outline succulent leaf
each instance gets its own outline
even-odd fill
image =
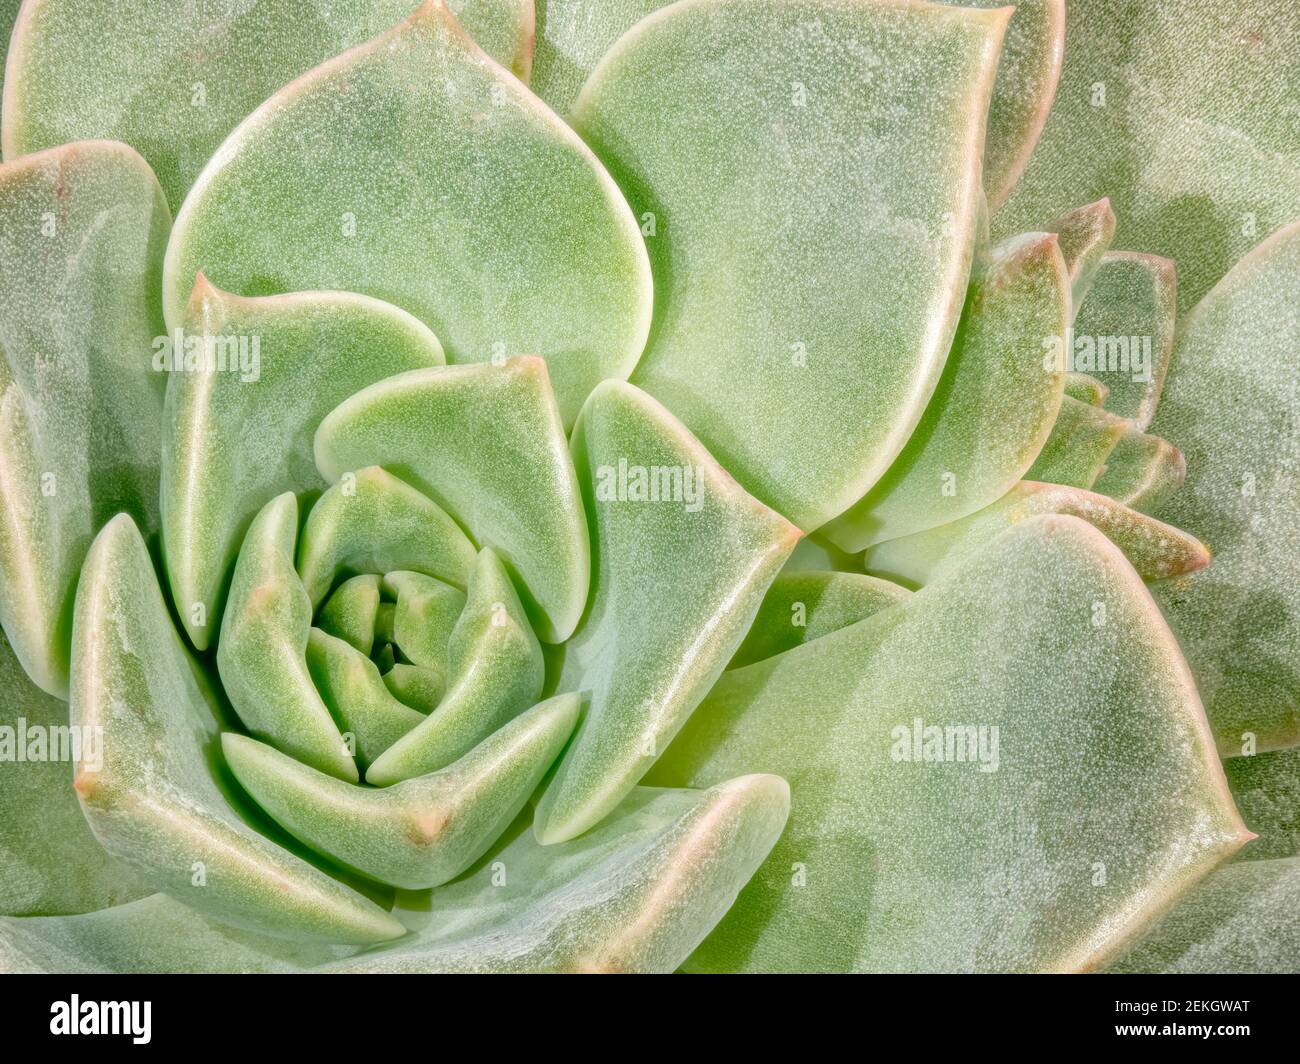
[[[666,8],[621,37],[590,77],[572,113],[574,126],[609,166],[639,217],[656,228],[648,243],[656,278],[656,327],[632,380],[671,410],[748,491],[809,531],[858,500],[885,472],[921,416],[938,379],[962,304],[981,199],[979,171],[984,121],[1008,9],[982,11],[921,4],[843,0],[692,0]]]
[[[820,532],[842,550],[853,551],[959,519],[996,501],[1019,481],[1042,451],[1056,422],[1064,387],[1059,367],[1045,368],[1044,347],[1054,338],[1063,343],[1070,316],[1069,277],[1054,235],[1028,234],[991,250],[986,267],[972,280],[963,317],[937,387],[911,437],[886,474],[865,497]]]
[[[1300,643],[1300,553],[1295,549],[1300,521],[1300,372],[1295,355],[1300,343],[1300,224],[1285,228],[1242,260],[1187,317],[1183,323],[1152,431],[1177,442],[1187,459],[1186,485],[1159,510],[1159,516],[1202,537],[1216,556],[1212,571],[1170,583],[1155,594],[1193,669],[1224,755],[1300,744],[1300,681],[1295,652]]]
[[[603,377],[626,377],[640,356],[649,325],[651,281],[642,237],[623,197],[587,147],[534,96],[472,43],[441,2],[430,0],[390,31],[314,69],[264,101],[221,145],[179,211],[165,262],[164,305],[169,323],[176,322],[199,269],[224,289],[251,296],[306,289],[340,289],[373,295],[412,313],[435,331],[452,363],[481,362],[527,352],[546,357],[561,412],[571,422],[587,392]]]
[[[400,375],[356,393],[321,421],[316,437],[316,460],[323,474],[333,482],[346,470],[379,464],[412,480],[456,518],[481,545],[491,546],[518,576],[538,624],[538,635],[549,642],[564,642],[576,626],[586,602],[591,570],[586,520],[558,408],[548,380],[546,363],[537,357],[519,357],[498,365],[458,367]]]
[[[1097,493],[1107,495],[1129,507],[1144,513],[1155,513],[1162,504],[1182,487],[1186,474],[1186,461],[1180,450],[1161,438],[1130,428],[1120,438],[1107,457],[1105,468],[1092,487]]]
[[[1024,522],[947,576],[872,618],[763,662],[727,673],[647,778],[656,784],[705,785],[740,762],[785,775],[792,789],[792,822],[767,862],[686,967],[691,970],[1070,970],[1095,966],[1165,904],[1249,838],[1233,807],[1191,677],[1138,575],[1103,534],[1073,517],[1042,517]],[[963,757],[945,731],[963,730]],[[1095,862],[1103,863],[1105,888],[1097,888]]]
[[[81,575],[74,619],[71,722],[102,737],[102,763],[96,766],[84,758],[76,763],[75,785],[90,827],[107,851],[133,868],[145,882],[226,923],[283,936],[339,943],[370,943],[401,936],[405,928],[374,903],[261,835],[246,823],[219,787],[209,756],[219,728],[209,695],[167,612],[146,546],[130,518],[124,515],[111,520],[94,540]]]
[[[1098,407],[1064,396],[1047,440],[1024,475],[1025,480],[1039,481],[1081,488],[1091,488],[1104,470],[1109,455],[1130,427],[1126,421]]]
[[[97,529],[117,511],[128,511],[151,533],[156,526],[158,509],[159,425],[164,379],[151,368],[149,348],[162,329],[158,292],[161,258],[171,220],[162,193],[144,161],[124,144],[83,141],[0,165],[0,432],[0,622],[26,672],[44,691],[67,697],[71,610],[78,570]]]
[[[1265,860],[1281,858],[1300,857],[1300,745],[1280,750],[1247,756],[1228,757],[1224,761],[1224,769],[1237,806],[1248,828],[1259,836],[1241,850],[1238,860]]]

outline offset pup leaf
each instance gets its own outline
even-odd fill
[[[506,846],[491,853],[474,871],[432,895],[430,924],[396,948],[362,953],[320,970],[346,972],[573,972],[666,973],[674,971],[714,926],[780,836],[789,812],[789,787],[778,777],[751,774],[701,792],[635,788],[608,818],[578,839],[543,848],[520,821]]]
[[[984,120],[1009,9],[979,11],[933,5],[845,0],[693,0],[664,9],[623,36],[593,72],[572,112],[575,127],[608,165],[647,228],[657,286],[655,329],[633,380],[671,410],[748,490],[805,530],[815,529],[865,495],[901,450],[935,388],[960,313],[981,202],[979,179]]]
[[[1300,344],[1300,222],[1284,229],[1239,263],[1184,321],[1152,431],[1177,442],[1187,459],[1185,487],[1160,509],[1159,516],[1202,537],[1216,556],[1207,573],[1175,581],[1155,595],[1189,660],[1224,755],[1300,744],[1300,670],[1295,649],[1300,645],[1300,521],[1300,367],[1295,356]]]
[[[1139,943],[1106,970],[1113,973],[1250,974],[1300,972],[1300,923],[1295,916],[1300,907],[1300,857],[1283,860],[1236,862],[1216,872],[1194,890],[1144,936]]]
[[[1156,512],[1163,503],[1181,488],[1186,476],[1186,461],[1181,451],[1161,438],[1130,428],[1120,439],[1107,457],[1105,469],[1092,487],[1097,493],[1107,495],[1133,509],[1146,513]]]
[[[1108,387],[1107,408],[1118,415],[1133,420],[1139,429],[1148,428],[1157,406],[1174,341],[1176,293],[1175,266],[1168,258],[1113,250],[1101,257],[1086,298],[1078,308],[1074,325],[1075,365],[1102,380]],[[1095,361],[1086,365],[1090,353]]]
[[[571,734],[581,705],[577,695],[565,694],[542,703],[514,719],[447,768],[381,789],[362,788],[324,775],[250,738],[229,732],[222,736],[223,751],[233,773],[263,809],[305,844],[378,881],[410,890],[434,887],[453,879],[480,857],[516,817]]]
[[[125,866],[111,858],[92,835],[72,788],[69,713],[67,704],[38,689],[24,673],[4,636],[0,637],[0,914],[26,916],[85,912],[121,904],[148,893]],[[87,752],[97,758],[102,746]]]
[[[1070,517],[1045,517],[1020,524],[958,570],[872,618],[763,662],[727,673],[647,778],[656,784],[705,785],[741,762],[786,775],[792,789],[792,821],[768,861],[685,967],[710,971],[1065,971],[1093,968],[1116,950],[1152,916],[1250,838],[1234,810],[1192,678],[1140,579],[1112,543],[1086,523]]]
[[[449,689],[436,709],[382,754],[366,772],[366,782],[381,787],[441,769],[453,763],[534,703],[542,692],[545,670],[541,648],[527,621],[518,596],[499,558],[489,549],[481,551],[470,580],[466,604],[451,634],[448,646]]]
[[[872,547],[863,558],[866,570],[917,584],[927,584],[941,573],[962,565],[1010,527],[1031,518],[1050,514],[1067,515],[1085,520],[1106,534],[1145,580],[1161,580],[1203,568],[1210,563],[1210,553],[1200,541],[1177,528],[1130,509],[1108,497],[1068,486],[1024,481],[991,506],[957,522]]]
[[[1107,458],[1130,427],[1125,420],[1096,407],[1064,396],[1061,401],[1056,420],[1044,445],[1024,475],[1025,479],[1082,488],[1091,488],[1105,468]]]
[[[573,632],[586,602],[590,573],[587,527],[562,422],[542,358],[520,356],[503,364],[457,367],[401,375],[356,393],[327,416],[316,431],[316,461],[323,475],[333,482],[346,470],[379,464],[415,482],[471,532],[478,544],[492,547],[518,576],[542,639],[561,643]]]
[[[898,584],[862,574],[839,572],[787,572],[777,575],[769,588],[743,642],[727,666],[732,669],[765,659],[858,622],[908,597],[911,592]]]
[[[542,844],[563,843],[595,825],[623,799],[671,740],[736,651],[768,587],[800,536],[799,530],[743,490],[691,434],[651,397],[630,385],[606,381],[591,394],[573,434],[573,453],[591,522],[596,568],[592,603],[578,631],[565,646],[557,690],[581,692],[589,703],[576,735],[537,806],[534,832]]]
[[[1289,6],[1274,0],[1249,0],[1225,6],[1220,0],[1069,0],[1063,67],[1055,103],[1032,159],[1012,196],[993,221],[995,235],[1003,235],[1041,226],[1041,220],[1092,198],[1108,196],[1118,217],[1117,245],[1161,255],[1178,263],[1180,310],[1192,308],[1229,268],[1267,235],[1300,216],[1300,141],[1295,134],[1295,93],[1300,80],[1300,23]]]
[[[133,868],[142,880],[223,921],[242,927],[295,938],[340,943],[369,943],[401,936],[404,927],[374,903],[263,837],[244,822],[217,785],[209,759],[219,728],[198,671],[170,620],[145,545],[129,516],[114,518],[95,539],[80,578],[74,623],[71,722],[102,737],[103,757],[98,767],[84,757],[76,763],[75,787],[92,830],[107,851]]]
[[[1069,277],[1054,235],[1026,234],[991,250],[987,264],[972,281],[963,316],[938,385],[916,429],[887,473],[864,498],[826,526],[822,534],[843,550],[852,551],[959,519],[997,500],[1019,481],[1045,445],[1056,421],[1063,390],[1061,368],[1044,369],[1044,345],[1054,337],[1061,343],[1069,326],[1070,300]]]
[[[463,587],[476,558],[474,548],[459,527],[439,506],[418,490],[379,467],[373,466],[345,474],[318,498],[303,527],[298,549],[298,571],[314,608],[322,603],[341,571],[383,573],[399,569],[411,569]]]
[[[303,762],[339,778],[355,782],[359,777],[353,758],[311,677],[305,655],[312,622],[311,603],[293,567],[299,510],[294,495],[286,492],[269,502],[256,517],[245,539],[235,568],[217,652],[217,662],[223,687],[235,710],[248,730]]]
[[[341,5],[324,0],[260,0],[253,4],[196,4],[188,0],[32,0],[11,36],[12,82],[2,135],[5,159],[82,138],[104,137],[124,141],[139,150],[157,174],[174,210],[229,131],[271,94],[313,66],[371,38],[413,11],[418,0],[357,0]],[[533,14],[529,0],[452,0],[451,9],[483,49],[522,78],[527,77]]]
[[[562,416],[571,422],[588,391],[605,376],[626,377],[640,355],[648,331],[651,299],[649,264],[637,224],[615,184],[575,133],[471,42],[442,3],[430,0],[388,32],[312,70],[267,99],[224,142],[180,209],[167,255],[163,294],[168,321],[175,324],[199,268],[221,287],[250,296],[305,289],[339,289],[370,294],[409,311],[435,330],[452,363],[480,362],[527,352],[546,357]]]
[[[443,352],[432,332],[410,315],[378,300],[345,293],[325,292],[247,299],[216,290],[200,273],[189,301],[180,335],[173,332],[164,424],[162,495],[164,553],[171,587],[188,634],[197,649],[206,649],[216,628],[219,599],[242,535],[253,515],[278,492],[315,490],[326,486],[313,464],[312,435],[319,421],[338,403],[361,388],[397,372],[443,364]],[[203,624],[194,623],[195,609],[201,605]]]
[[[163,332],[157,289],[170,220],[163,194],[145,162],[126,145],[95,141],[68,145],[0,166],[0,397],[0,587],[0,621],[24,670],[45,692],[67,697],[71,611],[77,573],[95,532],[112,514],[127,510],[151,533],[157,523],[159,420],[164,379],[150,369],[149,346]]]

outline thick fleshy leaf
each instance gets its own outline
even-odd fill
[[[448,666],[449,646],[455,626],[466,605],[466,594],[425,574],[394,570],[383,577],[383,589],[396,598],[393,614],[393,638],[407,661],[445,675]]]
[[[316,438],[316,459],[321,472],[332,481],[348,470],[378,464],[416,482],[466,528],[480,546],[491,546],[518,577],[541,636],[549,642],[563,642],[575,628],[587,599],[590,565],[586,523],[560,414],[549,384],[546,362],[534,356],[510,359],[502,366],[487,364],[405,374],[373,386],[346,400],[321,423]]]
[[[398,661],[383,673],[383,680],[390,692],[398,700],[424,714],[431,713],[441,700],[446,690],[446,679],[445,670],[440,671]]]
[[[665,0],[536,0],[536,38],[529,87],[560,115],[568,115],[584,83],[602,57],[619,38],[645,16],[665,6]]]
[[[1079,517],[1105,533],[1122,551],[1144,580],[1161,580],[1206,567],[1211,557],[1203,544],[1194,537],[1099,494],[1067,486],[1024,481],[996,503],[958,522],[878,545],[865,553],[864,566],[868,571],[917,584],[927,584],[941,572],[961,565],[1010,527],[1034,517],[1051,514]]]
[[[1159,511],[1159,516],[1202,537],[1216,556],[1210,571],[1162,587],[1156,598],[1188,656],[1224,754],[1237,753],[1253,738],[1259,751],[1300,743],[1300,550],[1300,363],[1295,356],[1300,344],[1300,222],[1286,228],[1242,261],[1184,321],[1152,430],[1177,443],[1187,458],[1185,486]]]
[[[1008,10],[979,11],[933,5],[822,0],[693,0],[664,9],[623,36],[593,72],[573,110],[574,125],[607,163],[647,229],[657,288],[655,330],[633,380],[675,413],[747,490],[808,531],[845,510],[877,481],[909,438],[938,379],[961,308],[981,203],[979,169],[985,116]]]
[[[1092,375],[1079,372],[1072,371],[1065,374],[1065,396],[1095,406],[1103,406],[1109,393],[1108,387]]]
[[[232,772],[263,809],[295,836],[314,849],[378,881],[407,889],[433,888],[454,878],[475,862],[515,819],[570,735],[579,715],[580,699],[568,693],[549,700],[518,716],[447,768],[381,789],[354,786],[319,773],[252,739],[231,733],[223,735],[223,749]]]
[[[570,421],[591,388],[605,376],[625,377],[636,363],[648,333],[651,297],[650,269],[640,231],[617,187],[580,139],[524,87],[476,48],[441,3],[431,0],[391,31],[316,68],[272,96],[232,133],[200,177],[179,213],[165,262],[164,295],[168,321],[175,324],[198,269],[224,288],[249,296],[312,288],[365,292],[408,310],[435,330],[451,362],[482,362],[523,352],[546,357],[561,412]]]
[[[1155,913],[1245,841],[1190,674],[1141,581],[1116,548],[1086,522],[1049,516],[1021,524],[956,572],[875,617],[758,664],[727,673],[647,779],[656,783],[706,785],[742,763],[786,775],[792,791],[792,822],[768,861],[686,967],[693,970],[1076,970],[1098,965]]]
[[[1104,199],[1069,210],[1047,225],[1030,228],[1044,228],[1058,235],[1060,249],[1065,259],[1071,280],[1073,314],[1077,314],[1099,265],[1112,240],[1116,225],[1116,219],[1108,199]]]
[[[1090,489],[1104,470],[1108,456],[1130,427],[1126,421],[1102,409],[1064,396],[1061,401],[1056,420],[1046,441],[1034,462],[1024,474],[1025,479]]]
[[[1107,971],[1118,973],[1235,974],[1268,973],[1300,974],[1300,857],[1286,860],[1236,862],[1214,873],[1184,899]]]
[[[447,767],[534,703],[542,691],[545,669],[541,648],[529,624],[518,596],[500,559],[489,549],[481,551],[470,580],[466,605],[452,632],[448,645],[449,689],[437,709],[393,745],[365,773],[368,784],[385,786]]]
[[[592,604],[577,634],[566,644],[557,689],[582,692],[589,704],[577,734],[538,805],[534,831],[544,845],[570,839],[598,823],[642,777],[717,678],[740,643],[768,587],[801,534],[789,522],[746,493],[670,413],[635,386],[605,382],[591,394],[573,434],[574,457],[591,521],[596,568]]]
[[[307,643],[306,660],[312,679],[347,739],[354,745],[358,762],[369,767],[384,751],[425,720],[422,714],[396,698],[382,678],[377,664],[345,641],[313,627]]]
[[[1146,429],[1155,413],[1174,342],[1176,291],[1175,263],[1157,256],[1110,250],[1100,260],[1087,294],[1075,315],[1071,367],[1095,376],[1108,386],[1107,409],[1134,422],[1139,429]]]
[[[347,642],[364,655],[369,655],[374,647],[376,635],[376,623],[381,607],[380,592],[382,576],[368,573],[347,579],[329,595],[315,618],[315,626],[328,634]]]
[[[12,82],[3,133],[5,159],[82,138],[103,137],[124,141],[139,150],[155,170],[174,210],[230,130],[271,94],[313,66],[371,38],[412,12],[418,0],[354,0],[342,6],[329,0],[260,0],[256,3],[194,3],[190,0],[32,0],[12,39]],[[492,57],[527,79],[533,23],[531,0],[452,0],[450,6],[465,28]]]
[[[84,757],[76,763],[75,785],[90,826],[107,851],[136,869],[140,878],[212,916],[235,925],[301,939],[363,943],[398,937],[405,929],[376,904],[257,833],[244,822],[217,784],[211,760],[219,728],[200,676],[170,620],[144,542],[128,516],[114,518],[95,539],[80,578],[73,631],[72,723],[102,737],[102,763],[97,767]]]
[[[132,903],[84,915],[0,920],[0,973],[98,974],[103,973],[288,973],[336,960],[357,952],[355,946],[290,941],[217,923],[164,894],[155,894]]]
[[[294,494],[286,492],[265,505],[248,531],[235,568],[217,652],[217,662],[224,691],[247,729],[295,758],[339,778],[356,782],[358,770],[333,718],[314,685],[305,656],[312,619],[311,603],[293,566],[299,512]]]
[[[1243,849],[1239,859],[1248,860],[1300,857],[1300,747],[1289,748],[1254,755],[1224,758],[1224,769],[1237,806],[1248,828],[1259,836]]]
[[[117,905],[147,893],[126,867],[111,859],[92,835],[73,791],[72,755],[68,705],[38,689],[25,674],[4,637],[0,634],[0,889],[0,914],[21,916],[83,912]]]
[[[457,525],[437,504],[415,488],[382,469],[374,466],[345,474],[319,497],[305,522],[299,544],[298,571],[314,608],[323,602],[339,574],[346,571],[383,574],[391,570],[415,570],[459,586],[465,585],[475,559],[475,549]]]
[[[162,193],[144,161],[126,146],[106,141],[69,145],[0,166],[0,463],[0,621],[28,675],[44,690],[67,697],[71,611],[77,572],[97,528],[117,511],[128,511],[151,533],[157,522],[159,426],[164,379],[150,370],[149,347],[163,329],[157,292],[170,219]]]
[[[983,182],[990,210],[996,210],[1010,193],[1027,164],[1051,108],[1061,68],[1066,19],[1066,0],[1019,0],[1008,25],[991,98],[984,154]],[[941,0],[941,2],[980,8],[1003,7],[1001,0]]]
[[[992,250],[985,267],[973,278],[962,319],[938,385],[911,437],[887,473],[866,496],[821,532],[843,550],[852,551],[959,519],[997,500],[1018,482],[1038,456],[1054,427],[1063,391],[1062,371],[1055,364],[1045,369],[1044,348],[1052,337],[1063,338],[1069,325],[1070,299],[1069,277],[1054,235],[1026,234]]]
[[[1186,476],[1186,464],[1183,454],[1175,446],[1158,437],[1131,428],[1119,440],[1106,459],[1105,468],[1092,487],[1097,493],[1107,495],[1133,509],[1146,513],[1155,512],[1170,496],[1181,488]]]
[[[775,655],[865,619],[909,596],[910,592],[898,584],[862,574],[841,572],[787,571],[777,576],[769,588],[743,642],[729,663],[728,668],[738,668]]]
[[[172,591],[187,631],[197,649],[206,649],[216,629],[221,593],[248,523],[264,504],[280,492],[317,490],[327,486],[314,467],[313,434],[320,421],[335,405],[360,388],[398,372],[442,364],[444,355],[436,339],[423,324],[399,309],[364,296],[326,291],[247,300],[216,289],[200,275],[185,314],[182,333],[171,335],[162,468],[162,511],[164,554]],[[201,606],[202,624],[195,624],[196,609]]]
[[[432,895],[430,924],[396,948],[362,953],[324,969],[345,972],[673,972],[724,914],[779,837],[789,812],[789,789],[780,778],[751,774],[701,792],[636,788],[604,822],[578,839],[542,848],[521,821],[507,845],[493,852],[470,873]]]
[[[1063,67],[1055,103],[1033,157],[1013,195],[993,221],[996,235],[1040,227],[1042,220],[1090,198],[1109,196],[1118,217],[1117,245],[1167,257],[1178,264],[1180,308],[1191,308],[1233,263],[1274,230],[1300,215],[1300,140],[1296,136],[1295,99],[1300,77],[1300,23],[1289,6],[1273,0],[1246,0],[1228,5],[1216,0],[1069,0]]]

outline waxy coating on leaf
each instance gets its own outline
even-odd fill
[[[299,541],[298,570],[314,608],[323,602],[338,576],[345,571],[383,573],[393,570],[411,569],[463,587],[476,558],[473,546],[457,525],[440,507],[417,489],[380,468],[373,466],[346,474],[322,494],[310,511]]]
[[[1159,589],[1156,599],[1189,658],[1224,756],[1250,749],[1263,751],[1300,743],[1300,555],[1300,431],[1296,430],[1300,401],[1300,300],[1300,221],[1284,229],[1240,262],[1184,320],[1152,431],[1177,442],[1187,459],[1185,486],[1158,511],[1160,517],[1201,536],[1216,556],[1210,569]]]
[[[1106,970],[1113,973],[1211,974],[1300,974],[1300,924],[1294,916],[1300,908],[1300,858],[1280,860],[1237,862],[1219,870],[1191,891],[1130,950]]]
[[[313,292],[249,299],[216,290],[200,273],[189,302],[180,335],[173,333],[163,432],[162,505],[164,557],[178,611],[197,650],[207,649],[218,624],[220,596],[244,532],[253,515],[278,492],[318,490],[327,484],[314,467],[313,434],[320,420],[339,402],[365,386],[398,372],[443,364],[443,352],[432,332],[410,315],[378,300],[347,293]]]
[[[124,141],[139,150],[156,172],[174,210],[229,131],[275,91],[313,66],[373,37],[413,11],[418,0],[352,0],[342,5],[325,0],[259,0],[255,3],[196,3],[191,0],[31,0],[10,41],[12,70],[5,106],[3,146],[6,159],[81,138],[109,138]],[[482,48],[521,77],[527,78],[533,27],[532,0],[451,0],[450,9]]]
[[[1093,376],[1082,372],[1071,371],[1065,374],[1065,387],[1064,392],[1066,396],[1080,402],[1095,406],[1103,406],[1109,393],[1109,388],[1102,382]]]
[[[1072,298],[1072,317],[1077,314],[1103,256],[1111,243],[1116,225],[1116,218],[1108,199],[1104,199],[1073,209],[1041,227],[1058,235],[1060,248],[1070,274]]]
[[[144,161],[124,144],[97,140],[69,145],[0,165],[0,398],[0,621],[24,669],[44,691],[67,697],[71,610],[77,574],[96,531],[117,512],[128,511],[151,533],[157,523],[159,425],[164,379],[150,368],[150,345],[163,329],[158,295],[162,254],[171,221],[161,190]]]
[[[66,728],[69,718],[68,705],[37,688],[24,672],[5,638],[0,634],[0,726],[9,730],[0,734],[0,888],[0,914],[22,916],[77,913],[120,905],[148,893],[127,867],[111,858],[92,835],[72,788],[73,769],[59,754],[63,745],[58,729]],[[97,758],[100,745],[86,753]]]
[[[792,790],[792,822],[766,864],[687,965],[688,970],[763,971],[781,970],[968,971],[1072,970],[1097,966],[1157,911],[1250,838],[1234,810],[1192,678],[1138,576],[1104,535],[1074,517],[1044,517],[1023,523],[942,580],[869,619],[755,665],[727,673],[647,778],[650,783],[698,786],[726,777],[740,763],[784,775]]]
[[[729,669],[738,668],[775,655],[867,618],[909,596],[910,592],[900,585],[860,573],[816,571],[787,571],[774,578],[743,641],[728,665]]]
[[[480,546],[491,546],[515,574],[542,640],[553,643],[565,641],[576,626],[587,600],[590,572],[587,525],[560,414],[549,381],[546,363],[538,357],[519,357],[500,366],[488,364],[409,373],[381,382],[350,397],[321,422],[315,440],[316,461],[323,475],[333,482],[346,470],[377,464],[415,482],[464,526]]]
[[[1009,7],[987,12],[925,4],[847,0],[685,0],[644,19],[603,57],[572,110],[575,127],[607,163],[640,218],[653,217],[655,233],[648,241],[656,283],[654,330],[632,380],[671,410],[747,490],[808,531],[849,507],[873,485],[905,444],[936,384],[962,305],[980,203],[980,156],[988,101]]]
[[[122,515],[108,523],[93,543],[80,578],[74,623],[71,720],[82,729],[100,729],[103,746],[102,765],[77,762],[75,786],[91,828],[109,853],[130,865],[144,881],[225,922],[288,937],[333,942],[371,943],[401,936],[404,927],[372,902],[261,835],[245,823],[217,784],[209,748],[216,742],[219,726],[199,673],[169,617],[144,543],[130,518]]]
[[[1067,515],[1085,520],[1106,534],[1145,580],[1159,580],[1202,569],[1210,563],[1210,554],[1202,543],[1179,529],[1132,510],[1106,496],[1073,487],[1024,481],[994,504],[959,521],[907,537],[877,545],[866,552],[863,565],[870,572],[916,584],[927,584],[940,572],[962,564],[1013,525],[1045,514]]]
[[[395,949],[368,951],[322,969],[341,972],[515,972],[666,973],[675,971],[727,909],[781,834],[790,810],[790,791],[784,781],[771,775],[746,775],[703,791],[635,788],[603,822],[577,840],[541,847],[522,822],[507,844],[468,875],[436,892],[430,900],[432,920]]]
[[[217,652],[217,661],[223,689],[248,731],[307,764],[342,779],[355,781],[360,777],[347,746],[311,676],[305,655],[312,618],[311,603],[293,566],[298,527],[298,508],[294,495],[288,491],[267,503],[256,517],[243,542],[231,584]]]
[[[450,765],[535,702],[544,687],[545,666],[540,645],[529,624],[517,594],[500,559],[489,548],[481,551],[470,579],[466,604],[452,631],[448,647],[448,691],[435,710],[389,748],[368,768],[365,781],[376,786],[385,786]]]
[[[1163,439],[1131,428],[1118,441],[1107,457],[1105,469],[1092,486],[1097,493],[1107,495],[1133,509],[1146,513],[1155,513],[1161,504],[1181,488],[1186,476],[1186,461],[1181,451]]]
[[[1175,263],[1157,256],[1112,250],[1101,257],[1086,296],[1077,310],[1074,323],[1074,349],[1071,365],[1100,379],[1107,387],[1106,407],[1113,413],[1132,420],[1138,429],[1147,429],[1156,410],[1174,343],[1176,294]]]
[[[224,288],[246,295],[321,288],[364,292],[408,310],[435,330],[452,363],[482,362],[527,352],[546,357],[561,412],[568,423],[599,379],[629,375],[645,344],[651,309],[651,275],[639,228],[617,187],[584,143],[529,91],[476,47],[441,3],[431,0],[392,30],[316,68],[273,95],[230,135],[201,174],[179,213],[167,255],[164,288],[168,321],[175,322],[198,269]]]
[[[1229,5],[1217,0],[1069,0],[1063,68],[1052,111],[1029,164],[1010,199],[993,220],[995,234],[1004,235],[1040,226],[1043,219],[1092,198],[1109,196],[1118,220],[1116,245],[1168,257],[1178,265],[1180,309],[1188,310],[1244,255],[1270,233],[1300,216],[1300,142],[1296,139],[1295,100],[1300,78],[1300,24],[1291,5],[1279,0],[1242,0]]]
[[[1224,769],[1237,806],[1248,828],[1259,836],[1242,850],[1238,860],[1264,860],[1280,858],[1300,857],[1300,745],[1280,750],[1250,755],[1224,758]]]
[[[800,530],[744,491],[687,430],[650,396],[631,385],[606,381],[591,394],[573,434],[573,453],[591,522],[594,569],[592,602],[579,630],[564,647],[557,689],[582,692],[588,703],[580,728],[537,806],[534,831],[544,845],[569,840],[599,822],[641,778],[712,685],[740,643],[770,583],[800,537]]]
[[[821,534],[848,552],[959,519],[995,501],[1020,480],[1044,447],[1056,421],[1063,391],[1062,368],[1045,366],[1044,347],[1053,337],[1063,338],[1069,325],[1071,300],[1068,273],[1054,235],[1027,234],[990,250],[986,264],[972,279],[963,316],[939,382],[913,434],[885,475],[864,498],[824,528]]]
[[[567,740],[577,722],[580,700],[568,693],[542,703],[515,718],[448,767],[380,790],[356,786],[319,773],[252,739],[229,732],[222,737],[223,751],[234,775],[260,805],[285,828],[313,848],[378,881],[407,889],[432,888],[453,879],[480,857],[516,817]]]

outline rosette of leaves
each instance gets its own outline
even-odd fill
[[[1170,19],[1155,0],[993,3],[896,0],[476,0],[355,4],[28,0],[13,15],[0,130],[0,605],[4,709],[0,742],[0,968],[21,971],[825,971],[1283,970],[1296,965],[1298,884],[1297,443],[1300,239],[1296,125],[1282,121],[1299,62],[1285,5],[1254,0],[1226,15],[1197,2]],[[1211,79],[1188,83],[1188,54],[1222,57]]]

